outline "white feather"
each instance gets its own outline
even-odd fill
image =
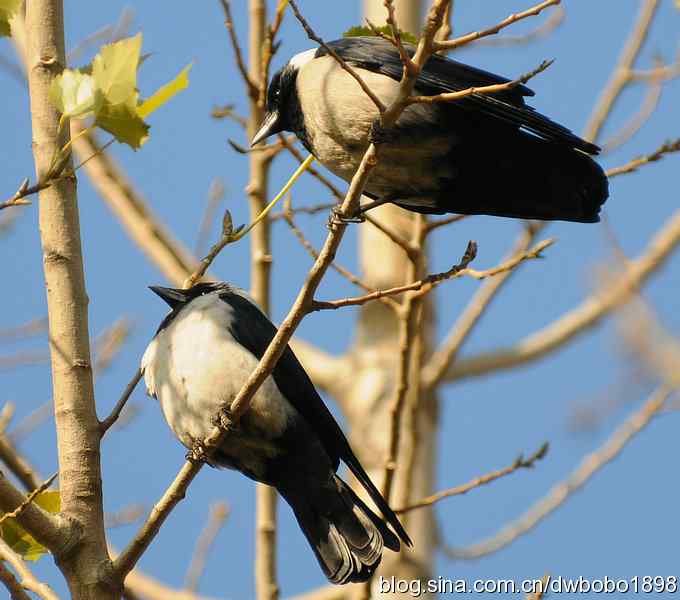
[[[289,64],[291,66],[295,69],[299,69],[314,59],[317,49],[315,48],[297,54],[290,59]]]
[[[150,343],[142,359],[142,365],[147,391],[158,399],[169,426],[184,445],[191,448],[195,440],[204,440],[213,428],[211,420],[223,403],[233,400],[247,378],[257,365],[259,360],[235,340],[229,330],[229,325],[236,316],[232,307],[220,299],[216,293],[210,293],[192,300]],[[249,413],[256,424],[274,438],[281,434],[294,410],[281,393],[273,379],[269,377],[254,396]]]

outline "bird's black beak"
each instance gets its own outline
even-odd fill
[[[283,130],[280,116],[278,111],[273,111],[266,114],[264,121],[261,127],[252,139],[251,146],[252,147],[270,136]]]
[[[150,286],[149,289],[150,289],[167,303],[171,308],[175,308],[179,304],[185,303],[188,299],[184,290],[169,288],[158,286]]]

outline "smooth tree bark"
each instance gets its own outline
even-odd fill
[[[57,433],[62,517],[74,524],[66,550],[54,556],[68,583],[72,598],[79,600],[105,600],[119,597],[119,590],[107,581],[106,573],[110,565],[105,539],[100,462],[100,430],[95,408],[88,328],[88,299],[85,288],[75,176],[68,176],[57,181],[39,194],[40,228],[48,309],[54,407]],[[26,5],[26,27],[28,50],[28,72],[34,156],[38,181],[46,175],[54,158],[68,140],[67,127],[59,134],[59,113],[48,101],[50,84],[65,67],[63,8],[61,0],[27,0]]]

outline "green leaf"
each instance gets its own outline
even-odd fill
[[[140,33],[135,36],[102,47],[100,53],[94,58],[92,68],[92,75],[98,88],[104,96],[107,102],[114,105],[129,102],[131,98],[136,92],[137,69],[139,64],[142,39],[142,34]]]
[[[96,114],[95,123],[96,125],[112,134],[118,141],[129,145],[134,149],[138,149],[145,142],[148,137],[149,126],[142,120],[137,111],[135,94],[134,102],[122,104],[114,104],[104,103]]]
[[[140,117],[144,119],[156,110],[189,85],[188,73],[194,64],[189,64],[171,81],[160,88],[150,97],[137,107],[137,111]]]
[[[354,26],[343,33],[343,37],[347,38],[350,37],[377,37],[373,30],[366,26]],[[416,36],[406,31],[401,30],[399,32],[403,42],[409,43],[415,45],[419,42]],[[386,35],[392,37],[392,31],[390,26],[385,25],[381,27],[376,27],[377,30]]]
[[[0,37],[9,37],[11,34],[10,20],[18,11],[21,5],[21,0],[0,0]]]
[[[35,561],[48,552],[47,548],[38,542],[27,532],[23,528],[14,518],[9,518],[0,524],[0,537],[16,552],[22,556],[25,560]],[[42,492],[35,497],[33,501],[42,508],[50,513],[55,514],[60,511],[60,495],[59,491],[50,490]]]
[[[52,103],[64,116],[78,118],[82,118],[96,111],[102,99],[95,86],[94,78],[77,70],[66,69],[53,80],[49,92],[49,98]]]

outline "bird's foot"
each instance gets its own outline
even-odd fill
[[[382,126],[379,119],[375,119],[371,125],[371,129],[369,133],[369,141],[374,144],[378,145],[387,143],[391,141],[390,130]]]
[[[217,427],[223,431],[228,432],[234,431],[238,429],[238,425],[235,421],[229,408],[227,407],[220,410],[217,414],[213,416],[212,420],[212,424]]]
[[[355,215],[349,216],[344,215],[339,211],[341,210],[339,206],[335,206],[331,209],[331,213],[329,217],[328,224],[329,230],[338,225],[357,224],[365,222],[365,217],[363,216],[363,212],[359,211]]]
[[[185,456],[186,460],[196,463],[204,463],[208,460],[206,448],[202,440],[197,439],[192,441],[192,448],[187,452]]]

